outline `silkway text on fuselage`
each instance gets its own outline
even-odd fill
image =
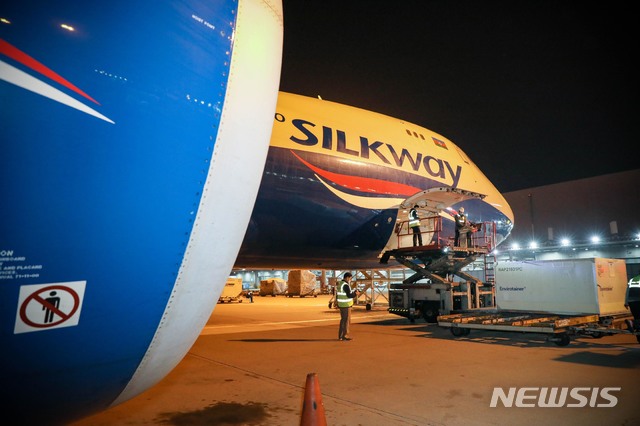
[[[335,151],[366,159],[373,153],[382,161],[387,164],[393,164],[380,150],[386,149],[398,168],[402,168],[405,162],[409,162],[414,171],[418,171],[422,165],[424,169],[431,177],[447,180],[449,177],[452,181],[451,187],[456,188],[460,179],[462,167],[458,165],[454,171],[449,161],[420,153],[415,153],[415,158],[404,148],[399,156],[392,144],[377,141],[370,143],[367,137],[360,136],[360,150],[348,149],[345,131],[336,130],[336,142]],[[292,119],[292,123],[306,138],[291,136],[290,140],[304,146],[313,146],[318,144],[318,138],[307,126],[315,127],[314,123],[300,119]],[[333,150],[333,129],[322,125],[322,149]]]

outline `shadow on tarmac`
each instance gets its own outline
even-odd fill
[[[627,369],[636,369],[640,368],[640,355],[637,350],[630,348],[618,353],[595,353],[587,351],[574,353],[560,356],[556,358],[557,361],[588,365]]]
[[[440,327],[436,324],[421,324],[409,323],[403,319],[399,320],[393,319],[369,323],[384,326],[395,326],[399,329],[421,334],[414,336],[420,338],[431,338],[443,340],[451,340],[463,342],[526,348],[540,348],[547,347],[559,350],[566,350],[585,349],[581,351],[562,354],[555,358],[558,361],[578,364],[627,369],[636,369],[640,367],[640,346],[635,343],[619,342],[608,343],[607,338],[615,339],[614,335],[596,339],[586,336],[576,338],[572,337],[570,344],[565,347],[560,347],[547,339],[548,334],[521,332],[506,332],[494,330],[472,330],[468,336],[454,337],[448,327]],[[597,349],[615,350],[615,352],[605,353],[590,351]]]

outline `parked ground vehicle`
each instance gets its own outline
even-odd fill
[[[218,303],[222,303],[236,301],[242,304],[242,300],[241,296],[243,292],[242,283],[242,278],[229,277],[226,283],[219,298]]]

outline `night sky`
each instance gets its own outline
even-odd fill
[[[329,100],[385,114],[426,127],[450,139],[464,150],[501,192],[505,192],[639,168],[634,123],[636,97],[638,93],[637,72],[630,63],[638,51],[633,33],[631,4],[615,1],[603,3],[548,1],[387,1],[283,0],[284,18],[284,51],[280,90]],[[620,144],[635,145],[631,150]]]

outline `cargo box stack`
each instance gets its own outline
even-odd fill
[[[268,278],[270,279],[261,280],[260,287],[259,296],[265,296],[269,295],[274,296],[285,293],[287,289],[287,285],[286,281],[280,278]]]
[[[287,285],[288,283],[287,296],[298,296],[303,297],[311,295],[316,296],[318,292],[318,283],[316,275],[310,271],[306,270],[291,270],[288,275]]]

